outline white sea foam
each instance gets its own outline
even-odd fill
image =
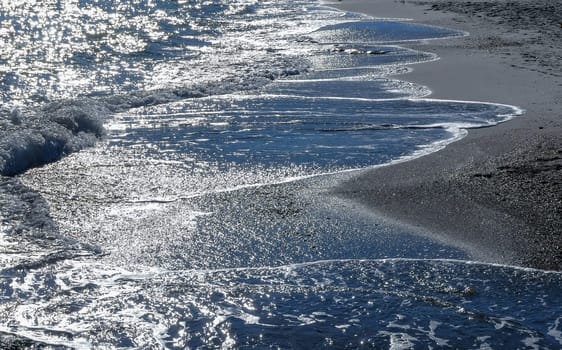
[[[524,320],[534,316],[512,304],[510,291],[516,290],[528,305],[557,305],[557,299],[543,293],[560,284],[557,273],[459,260],[429,258],[464,256],[461,252],[360,217],[358,207],[336,207],[336,199],[318,194],[333,184],[327,176],[402,161],[434,151],[463,136],[466,128],[494,125],[522,112],[514,106],[425,99],[430,89],[387,78],[409,70],[404,65],[435,60],[438,56],[389,45],[362,48],[356,43],[337,52],[306,38],[309,31],[368,18],[314,7],[306,3],[244,1],[239,4],[200,3],[189,16],[181,16],[184,2],[168,3],[181,9],[152,15],[152,6],[133,8],[143,15],[131,27],[147,29],[138,44],[129,42],[138,32],[111,32],[98,51],[110,60],[111,73],[100,66],[97,75],[71,70],[77,84],[66,84],[70,96],[81,95],[75,87],[96,83],[95,97],[56,102],[57,91],[50,91],[51,101],[2,115],[0,138],[0,169],[11,175],[93,145],[102,136],[96,147],[27,173],[19,178],[0,178],[2,250],[5,264],[0,281],[6,300],[0,312],[10,316],[0,323],[0,336],[11,334],[35,342],[81,348],[127,346],[162,348],[269,346],[287,347],[307,345],[409,347],[456,346],[470,344],[484,327],[501,341],[513,339],[513,329],[522,329],[504,310]],[[366,89],[377,79],[386,98],[337,94],[337,88],[352,82]],[[559,320],[549,314],[550,328],[540,330],[560,343]],[[514,341],[535,345],[548,340],[526,330]],[[396,154],[387,155],[409,139],[417,132],[428,134]],[[471,303],[470,287],[495,305]],[[543,283],[545,291],[524,290],[524,282]],[[126,24],[132,6],[124,1],[120,19]],[[155,18],[175,29],[163,33]],[[458,343],[457,329],[467,330],[467,337]],[[291,156],[313,154],[311,163]],[[76,66],[96,58],[78,56]],[[88,39],[87,46],[98,45],[96,34]],[[375,259],[380,256],[405,256],[413,258]],[[417,112],[428,120],[407,119]],[[110,75],[110,84],[94,78]],[[306,86],[308,98],[295,91]],[[261,151],[280,139],[280,146]],[[333,160],[347,159],[350,163],[332,164]],[[335,86],[329,93],[324,87],[333,81]],[[482,339],[481,344],[494,344],[494,339]],[[82,28],[73,16],[72,28]],[[424,30],[447,31],[425,26]]]
[[[64,290],[72,290],[78,286],[93,286],[88,297],[81,299],[80,293],[71,293],[63,297],[50,298],[41,303],[16,307],[13,311],[20,321],[16,334],[38,341],[75,347],[89,346],[86,340],[101,326],[100,319],[107,325],[129,325],[122,329],[135,343],[166,347],[178,325],[185,329],[191,318],[205,321],[203,326],[191,325],[184,338],[174,340],[181,343],[198,336],[201,341],[216,339],[241,346],[247,340],[241,328],[231,326],[238,319],[247,326],[265,330],[271,337],[277,328],[282,335],[283,327],[309,329],[333,327],[349,337],[355,337],[361,325],[373,322],[372,318],[363,312],[368,300],[377,300],[371,305],[372,312],[381,311],[377,319],[390,317],[384,325],[370,324],[370,328],[395,347],[429,345],[442,346],[459,344],[459,338],[442,338],[458,327],[462,327],[470,342],[473,338],[472,324],[464,314],[470,315],[478,311],[467,311],[457,316],[451,305],[457,303],[473,309],[477,306],[466,302],[471,296],[452,297],[449,302],[438,299],[456,295],[455,289],[446,292],[442,287],[445,282],[453,283],[465,274],[469,274],[474,288],[481,294],[496,293],[493,302],[511,305],[509,288],[505,290],[490,288],[498,284],[502,287],[510,285],[531,303],[534,297],[533,290],[511,285],[509,281],[516,276],[523,283],[528,280],[556,282],[532,271],[525,273],[516,268],[488,264],[449,260],[416,259],[338,260],[340,259],[273,267],[178,271],[168,270],[154,270],[139,273],[88,262],[65,262],[60,268],[59,278],[64,279]],[[487,320],[477,317],[475,335],[481,334],[483,328],[502,324],[496,329],[495,338],[479,339],[483,348],[497,341],[511,340],[513,336],[509,331],[513,326],[522,333],[519,341],[531,345],[541,344],[545,339],[527,335],[539,334],[523,326],[516,320],[497,315]],[[73,302],[81,310],[71,317],[83,317],[79,323],[68,322],[58,316],[53,320],[44,312]],[[448,315],[447,324],[436,321],[428,315],[411,311],[428,307],[435,308]],[[385,315],[385,300],[394,302],[410,300],[396,315]],[[48,322],[52,326],[34,327],[33,322]],[[181,305],[174,298],[169,299],[169,294],[181,294]],[[335,314],[334,303],[347,312]],[[493,272],[499,277],[491,282],[487,276]],[[64,334],[72,334],[72,340],[62,338]],[[319,285],[318,278],[331,282]],[[481,311],[491,313],[485,304]],[[405,274],[400,273],[406,266],[409,272]],[[360,337],[357,341],[373,341]],[[2,331],[14,330],[3,327]]]
[[[554,323],[548,330],[548,335],[552,336],[561,346],[562,344],[562,331],[560,327],[562,323],[562,317],[556,319]]]
[[[17,112],[13,112],[9,114],[0,114],[4,127],[0,134],[0,175],[12,175],[23,172],[32,166],[40,165],[58,159],[64,155],[74,152],[94,144],[96,139],[104,134],[102,125],[109,112],[104,106],[91,100],[69,101],[50,104],[44,107],[38,112],[29,112],[23,115]]]

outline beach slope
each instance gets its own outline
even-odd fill
[[[484,101],[516,105],[525,110],[525,115],[494,127],[470,130],[466,137],[437,152],[411,161],[365,171],[333,190],[336,195],[363,204],[372,211],[454,244],[468,249],[479,260],[545,269],[562,270],[562,67],[562,10],[554,1],[444,1],[344,0],[330,4],[345,10],[365,13],[378,17],[413,19],[417,22],[465,30],[471,34],[467,37],[418,43],[407,46],[417,49],[434,52],[440,56],[440,61],[413,66],[415,71],[397,78],[429,86],[433,92],[431,98]]]

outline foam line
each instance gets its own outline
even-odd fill
[[[379,263],[406,262],[417,263],[415,262],[445,263],[489,267],[500,268],[526,272],[531,273],[537,273],[562,276],[562,271],[546,270],[539,269],[506,264],[492,263],[474,260],[468,260],[441,258],[383,258],[379,259],[331,259],[294,263],[284,265],[272,266],[234,267],[230,268],[172,270],[153,267],[149,268],[149,272],[131,272],[120,268],[118,273],[113,275],[112,280],[118,280],[123,278],[135,280],[140,280],[153,278],[159,275],[176,274],[209,274],[229,272],[258,271],[269,270],[273,271],[280,270],[292,270],[305,268],[309,266],[317,266],[328,265],[336,263],[368,263],[375,262]],[[98,267],[103,270],[102,266]]]

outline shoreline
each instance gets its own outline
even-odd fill
[[[409,18],[418,23],[442,26],[470,32],[468,37],[428,41],[402,45],[410,48],[437,53],[439,60],[413,66],[413,71],[395,78],[428,86],[432,91],[431,98],[480,101],[514,105],[526,110],[525,114],[493,127],[469,130],[466,136],[439,151],[410,161],[367,170],[332,190],[335,195],[361,204],[373,212],[396,220],[422,233],[430,232],[457,245],[468,246],[472,254],[488,262],[551,270],[562,270],[562,134],[561,102],[562,98],[561,68],[552,64],[553,60],[529,59],[545,52],[554,57],[562,54],[562,28],[542,23],[538,17],[534,26],[533,18],[542,15],[540,7],[552,1],[533,2],[518,0],[522,10],[533,5],[537,10],[520,13],[515,21],[509,21],[502,9],[512,6],[501,0],[494,2],[495,17],[473,4],[491,4],[482,2],[455,3],[454,8],[447,2],[439,0],[414,2],[344,0],[326,5],[385,18]]]

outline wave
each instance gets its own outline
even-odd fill
[[[17,111],[0,114],[0,123],[2,127],[0,134],[0,174],[4,176],[12,176],[23,172],[31,167],[40,165],[60,159],[63,155],[72,153],[94,144],[97,138],[104,134],[103,123],[109,112],[104,106],[92,100],[83,100],[81,101],[64,101],[47,105],[37,112],[25,115]]]
[[[358,47],[361,42],[402,42],[415,31],[424,33],[418,40],[437,35],[445,37],[463,34],[433,27],[408,25],[399,36],[380,39],[376,30],[403,26],[395,22],[358,22],[342,14],[321,23],[352,22],[325,27],[307,36],[293,28],[295,35],[278,46],[277,28],[266,25],[272,17],[256,0],[228,7],[232,15],[258,14],[260,21],[229,21],[218,15],[225,38],[203,36],[209,46],[199,48],[201,71],[191,72],[190,65],[172,60],[160,66],[163,87],[47,102],[40,107],[0,112],[0,247],[6,268],[0,269],[1,313],[10,316],[0,323],[0,346],[101,347],[105,346],[171,348],[297,346],[347,347],[404,345],[464,347],[484,330],[510,345],[534,339],[550,346],[559,340],[558,291],[562,282],[557,274],[444,259],[335,259],[339,257],[415,256],[458,256],[459,252],[421,238],[401,240],[394,232],[375,229],[352,209],[341,219],[323,208],[334,208],[325,197],[308,198],[301,184],[291,183],[278,191],[263,187],[374,164],[371,154],[353,167],[326,164],[301,171],[301,151],[318,137],[313,163],[323,154],[332,159],[336,148],[351,151],[350,139],[359,138],[358,157],[373,144],[372,132],[426,131],[425,148],[407,134],[403,141],[391,135],[380,144],[389,148],[377,162],[383,163],[440,147],[462,134],[459,128],[489,125],[507,120],[521,111],[505,105],[424,99],[429,89],[384,78],[408,70],[402,65],[435,60],[435,55],[392,46]],[[25,177],[50,200],[46,200],[13,176],[91,146],[104,137],[111,151],[95,160],[73,163],[69,175],[54,171]],[[247,171],[244,165],[214,172],[214,163],[230,167],[238,159],[247,160],[246,150],[264,150],[262,139],[278,140],[271,168],[259,163],[269,158],[259,153]],[[537,327],[533,314],[517,308],[515,297],[532,306],[549,303],[548,322]],[[367,37],[346,46],[336,44],[352,30]],[[195,148],[211,158],[193,166],[182,155],[193,156]],[[253,45],[246,33],[261,35],[266,27],[266,46]],[[377,85],[382,95],[401,99],[366,99]],[[286,23],[313,27],[298,14]],[[102,247],[81,242],[91,240],[114,252],[105,259]],[[233,160],[216,159],[222,145]],[[318,257],[334,259],[293,265],[288,262],[313,260]],[[362,82],[363,91],[354,91],[351,81]],[[213,78],[188,82],[199,73]],[[159,161],[168,168],[141,165]],[[336,98],[341,87],[346,86],[345,98]],[[298,157],[295,162],[286,162],[285,153]],[[258,267],[211,269],[220,266],[252,266]],[[534,283],[538,290],[525,290],[525,283]],[[126,177],[115,176],[116,168],[124,171]],[[459,341],[457,329],[468,330]],[[432,111],[436,117],[416,118]],[[178,147],[169,147],[171,140],[179,140]],[[525,322],[511,320],[512,315],[520,316]],[[130,60],[143,56],[130,52]],[[220,1],[206,3],[214,8]]]
[[[219,82],[211,82],[203,84],[190,84],[180,87],[134,92],[98,98],[81,98],[48,103],[37,109],[16,109],[0,111],[0,176],[11,176],[23,173],[30,168],[56,161],[67,155],[92,146],[105,134],[104,124],[113,113],[135,108],[159,105],[176,101],[230,93],[234,91],[254,90],[282,77],[300,74],[306,67],[293,65],[291,67],[254,72],[242,78],[236,77]]]
[[[291,55],[276,55],[273,60],[261,57],[259,67],[254,67],[250,72],[231,72],[231,76],[212,81],[190,84],[183,82],[178,86],[144,91],[135,91],[96,98],[78,98],[48,103],[37,109],[25,109],[0,112],[0,124],[2,128],[0,135],[0,175],[9,176],[20,174],[28,169],[58,160],[67,155],[93,145],[104,133],[103,124],[112,113],[138,107],[151,106],[181,100],[256,89],[278,79],[300,74],[313,65],[317,71],[322,66],[330,70],[352,66],[367,66],[374,67],[389,62],[406,64],[429,60],[435,58],[430,54],[417,52],[401,48],[385,46],[382,51],[378,48],[370,48],[364,51],[377,54],[348,55],[330,55],[323,54],[309,56],[304,59],[296,59]],[[336,43],[339,36],[363,37],[367,43],[392,42],[418,33],[417,39],[460,35],[459,32],[441,28],[386,21],[365,21],[357,22],[355,17],[355,21],[329,25],[313,31],[310,36],[320,36],[332,44]],[[252,13],[256,11],[256,4],[241,4],[241,6],[229,6],[232,12]],[[394,91],[412,89],[406,85],[401,86],[395,81],[386,81],[394,86],[386,88]],[[396,37],[379,37],[379,33],[389,30],[388,26],[392,26]],[[347,20],[345,16],[339,18],[329,13],[326,17],[339,22]],[[421,87],[416,93],[421,96],[429,92]],[[300,93],[307,93],[300,88]]]
[[[89,262],[60,263],[57,275],[37,272],[30,278],[12,283],[14,293],[32,293],[37,302],[31,305],[14,305],[10,310],[19,323],[13,327],[0,326],[0,335],[17,335],[22,343],[75,347],[110,346],[121,344],[159,348],[236,347],[258,348],[275,345],[283,348],[322,345],[326,347],[385,347],[408,340],[410,347],[441,347],[464,348],[474,346],[475,342],[482,346],[520,348],[531,341],[539,347],[554,348],[562,344],[559,312],[562,306],[557,294],[562,283],[562,274],[486,263],[445,259],[402,259],[342,260],[338,259],[286,265],[275,267],[171,271],[153,269],[143,272],[133,272]],[[33,279],[49,279],[56,287],[34,291]],[[493,338],[482,338],[482,334],[494,334]],[[543,310],[539,315],[536,308]]]

